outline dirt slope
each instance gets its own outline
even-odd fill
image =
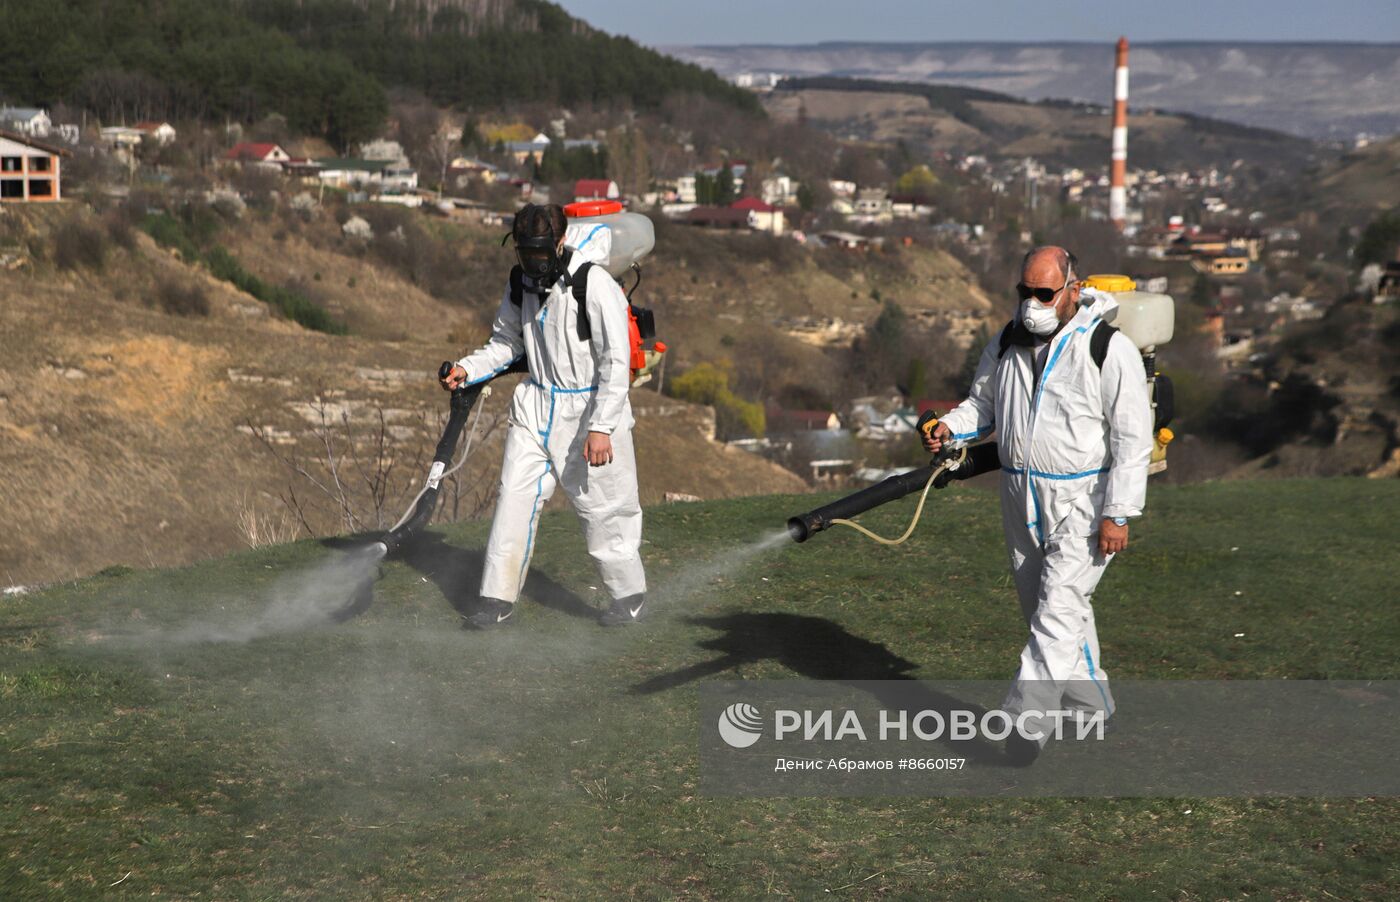
[[[141,235],[132,250],[112,249],[102,270],[59,271],[44,261],[0,278],[0,507],[7,532],[0,546],[0,582],[14,584],[63,579],[113,565],[175,565],[226,552],[245,543],[252,521],[263,535],[288,536],[297,525],[281,497],[293,486],[311,527],[322,534],[346,531],[334,501],[276,460],[269,446],[330,486],[321,439],[328,434],[340,455],[353,443],[360,461],[342,460],[340,473],[366,529],[395,518],[421,477],[447,403],[433,375],[437,362],[460,351],[438,326],[436,302],[384,270],[361,274],[384,297],[409,301],[394,330],[443,332],[437,339],[410,335],[399,340],[321,335],[269,316],[264,305],[174,258]],[[804,489],[798,477],[757,457],[728,450],[707,438],[713,412],[640,390],[634,392],[643,501],[652,505],[672,491],[708,498]],[[459,516],[490,505],[504,429],[498,427],[478,449],[464,473]],[[211,307],[208,317],[171,315],[153,306],[163,284],[201,287]],[[485,405],[485,422],[501,419],[509,390],[501,390]],[[388,475],[379,474],[375,439],[383,413]],[[387,484],[378,518],[366,483],[381,476]],[[74,206],[61,215],[87,215]]]

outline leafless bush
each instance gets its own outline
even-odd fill
[[[168,313],[183,316],[209,316],[210,304],[202,286],[194,283],[173,279],[162,279],[157,287],[156,298],[161,309]]]
[[[55,230],[53,259],[56,265],[63,269],[73,270],[82,267],[100,271],[105,263],[107,248],[107,238],[103,231],[92,224],[76,219],[70,219]]]
[[[389,529],[420,488],[435,446],[430,437],[442,424],[441,418],[424,410],[412,429],[390,424],[384,408],[376,404],[357,420],[348,405],[335,407],[319,396],[315,403],[316,420],[310,433],[317,452],[309,456],[279,443],[268,429],[249,422],[247,426],[256,440],[293,477],[280,498],[298,530],[313,538],[320,534],[313,522],[316,507],[329,503],[341,532],[351,533]],[[490,509],[495,499],[495,483],[476,480],[468,488],[460,472],[445,478],[438,508],[451,521],[477,518]],[[480,447],[506,420],[503,414],[488,415],[477,408],[459,445],[458,454]]]
[[[250,500],[246,494],[240,500],[237,524],[239,532],[245,543],[251,548],[290,543],[295,540],[300,529],[297,519],[285,508],[275,514],[259,512],[255,501]]]

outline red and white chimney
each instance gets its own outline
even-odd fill
[[[1126,222],[1127,206],[1126,185],[1127,133],[1127,107],[1129,74],[1128,65],[1128,42],[1126,37],[1120,37],[1116,49],[1116,57],[1111,155],[1111,173],[1109,207],[1109,218],[1113,225],[1121,230]]]

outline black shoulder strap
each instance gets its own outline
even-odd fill
[[[1100,322],[1091,336],[1090,343],[1090,349],[1091,357],[1100,370],[1103,366],[1113,334],[1120,331],[1106,322]]]
[[[999,341],[998,359],[1003,358],[1010,345],[1015,324],[1014,320],[1008,322],[1000,334]]]
[[[594,263],[585,261],[570,277],[570,284],[578,312],[578,334],[581,341],[591,341],[591,326],[587,310],[587,277]]]
[[[1005,326],[1000,335],[999,340],[998,359],[1002,359],[1010,346],[1014,344],[1032,348],[1035,344],[1035,338],[1019,320],[1013,319]]]
[[[510,292],[510,297],[512,304],[518,308],[522,307],[524,290],[523,283],[523,271],[520,265],[516,265],[511,269],[509,278]]]

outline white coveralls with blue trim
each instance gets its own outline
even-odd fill
[[[1132,341],[1120,332],[1113,334],[1101,369],[1091,358],[1090,339],[1095,327],[1118,306],[1111,295],[1083,288],[1077,314],[1048,342],[1029,347],[1012,344],[999,357],[1000,341],[994,338],[982,355],[969,397],[943,418],[957,446],[996,434],[1001,466],[1001,502],[1006,543],[1022,611],[1030,630],[1015,681],[1002,706],[1013,717],[1027,711],[1073,710],[1111,714],[1115,706],[1101,659],[1091,597],[1110,559],[1097,551],[1100,519],[1139,516],[1144,508],[1153,423],[1142,360]]]
[[[541,509],[561,484],[582,523],[588,548],[609,594],[616,600],[644,593],[647,585],[640,555],[642,519],[631,430],[634,423],[628,392],[630,385],[630,345],[626,296],[602,267],[594,267],[587,276],[587,317],[592,340],[583,342],[578,333],[578,309],[572,291],[560,278],[541,299],[527,276],[521,306],[513,304],[507,284],[488,344],[457,362],[466,371],[468,384],[488,379],[524,354],[530,374],[513,393],[497,504],[486,550],[480,596],[513,603],[518,599],[528,571]],[[613,462],[590,468],[582,450],[590,430],[611,435]],[[567,269],[572,275],[585,260],[585,253],[570,251]]]

